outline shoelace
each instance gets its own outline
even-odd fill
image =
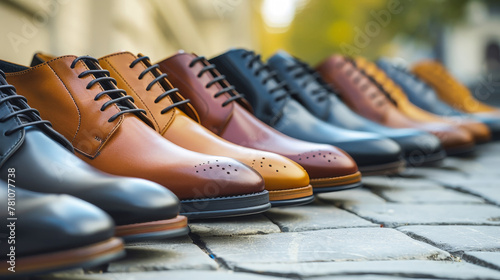
[[[345,59],[349,62],[359,70],[361,74],[365,76],[367,78],[385,95],[388,100],[396,106],[398,106],[397,103],[392,97],[379,82],[376,81],[372,76],[365,72],[365,70],[357,67],[355,61],[351,58],[349,58]]]
[[[257,77],[263,70],[267,74],[262,80],[262,84],[266,85],[268,81],[273,80],[277,81],[277,85],[268,91],[272,94],[277,91],[283,89],[285,93],[281,95],[275,97],[275,101],[279,101],[288,97],[293,94],[296,94],[288,90],[286,81],[279,81],[277,74],[277,72],[273,70],[266,64],[261,60],[261,55],[257,55],[252,51],[247,51],[242,54],[242,58],[251,57],[247,64],[247,68],[252,69],[256,63],[258,66],[253,74]]]
[[[214,78],[205,85],[206,88],[210,88],[213,85],[217,83],[223,88],[215,94],[214,93],[214,98],[217,98],[225,93],[227,93],[232,96],[222,103],[222,107],[226,106],[232,102],[240,99],[244,97],[244,95],[240,94],[236,91],[234,86],[232,85],[227,86],[227,84],[222,82],[226,80],[226,76],[215,72],[216,68],[215,64],[208,64],[208,62],[204,56],[200,56],[195,58],[190,62],[189,67],[192,68],[197,63],[201,63],[205,66],[198,72],[197,77],[200,78],[205,72],[210,72]]]
[[[108,95],[111,99],[103,104],[99,111],[103,111],[114,103],[121,110],[108,119],[108,122],[112,122],[122,115],[129,113],[142,113],[146,114],[146,110],[131,107],[125,102],[127,101],[134,102],[133,97],[126,94],[126,91],[118,88],[114,88],[105,90],[99,93],[94,97],[94,101],[99,100],[103,95]],[[118,85],[115,79],[109,76],[110,75],[109,71],[102,69],[90,69],[79,74],[77,78],[82,78],[89,75],[94,75],[95,79],[89,82],[86,88],[89,89],[94,85],[98,83],[104,88],[107,88],[106,84],[107,82],[115,85]],[[88,56],[80,56],[73,61],[70,68],[74,69],[78,61],[84,61],[89,67],[92,65],[99,65],[98,60],[95,58]]]
[[[144,76],[148,73],[152,73],[155,77],[155,79],[149,83],[145,90],[149,91],[157,83],[168,77],[166,73],[162,73],[158,70],[160,65],[155,64],[148,67],[139,75],[139,79],[143,79]],[[181,101],[173,103],[173,104],[168,106],[161,111],[161,114],[164,114],[175,108],[190,102],[190,99],[186,99]],[[180,90],[177,88],[172,88],[159,95],[154,101],[154,103],[159,103],[163,99],[173,93],[176,93]],[[139,62],[149,61],[149,56],[141,56],[132,62],[129,67],[134,68]]]
[[[307,76],[300,87],[306,88],[310,83],[315,82],[319,85],[319,87],[311,91],[311,94],[317,96],[317,101],[321,102],[327,99],[329,94],[336,94],[332,88],[325,82],[319,74],[306,63],[294,57],[295,64],[287,67],[287,71],[293,72],[297,69],[300,69],[292,76],[297,79]]]
[[[29,126],[46,125],[52,126],[50,122],[46,120],[42,120],[38,111],[34,108],[30,108],[27,104],[27,99],[23,96],[16,94],[16,90],[14,86],[6,84],[0,84],[0,90],[3,94],[0,100],[0,104],[3,104],[9,102],[14,110],[14,112],[8,114],[0,118],[0,122],[4,122],[11,118],[18,117],[23,121],[22,124],[18,125],[11,129],[7,130],[4,134],[6,137],[17,131]],[[0,71],[0,75],[5,79],[6,77],[4,72]]]

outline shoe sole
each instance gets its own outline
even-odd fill
[[[355,188],[362,186],[361,177],[361,172],[356,172],[356,173],[348,175],[336,177],[326,178],[310,179],[314,194],[320,193],[340,191]]]
[[[440,151],[432,154],[420,155],[417,157],[409,157],[405,158],[405,159],[407,166],[412,167],[433,166],[437,166],[441,164],[448,154],[443,150]]]
[[[400,173],[405,169],[406,165],[405,159],[400,161],[385,164],[368,166],[359,166],[359,170],[362,174],[364,176],[391,175],[395,175]]]
[[[238,216],[248,215],[260,213],[267,211],[272,206],[269,202],[269,191],[264,191],[259,193],[249,194],[234,196],[198,199],[182,200],[180,214],[192,219],[201,219],[218,218]]]
[[[172,238],[186,235],[190,232],[187,226],[187,218],[180,215],[172,219],[126,225],[116,226],[115,236],[120,237],[126,242],[135,242],[147,240],[152,240]]]
[[[292,199],[284,200],[270,201],[271,204],[273,208],[277,207],[281,207],[298,206],[308,204],[313,202],[315,198],[314,195]]]
[[[121,257],[125,256],[124,246],[122,241],[118,238],[114,237],[105,241],[91,245],[62,251],[25,257],[20,257],[16,259],[16,272],[7,271],[8,265],[5,260],[1,260],[0,269],[0,278],[7,276],[10,278],[19,277],[24,277],[48,273],[63,270],[81,267],[91,267],[106,263]]]

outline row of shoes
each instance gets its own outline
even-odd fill
[[[14,269],[18,276],[53,271],[64,268],[96,265],[123,256],[123,243],[176,237],[188,234],[187,220],[258,214],[272,207],[300,205],[312,202],[315,194],[350,189],[361,186],[361,175],[398,174],[406,166],[437,165],[445,156],[471,153],[476,145],[500,137],[500,111],[479,102],[436,62],[422,62],[411,71],[383,59],[374,64],[362,58],[348,58],[334,54],[315,69],[281,50],[264,63],[258,54],[244,49],[235,49],[208,60],[202,56],[180,52],[153,65],[148,56],[121,51],[98,59],[87,56],[54,56],[36,53],[29,67],[0,60],[0,172],[2,181],[0,218],[14,226],[1,228],[0,250],[13,254],[1,257],[0,276],[9,275]]]

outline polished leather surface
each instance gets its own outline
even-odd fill
[[[453,117],[463,119],[475,119],[480,121],[487,125],[491,132],[494,139],[500,139],[500,117],[492,115],[488,116],[483,114],[470,114],[459,111],[441,100],[433,88],[429,86],[419,78],[403,67],[395,65],[387,59],[378,59],[377,64],[381,69],[385,71],[388,76],[402,88],[411,102],[417,106],[425,110],[438,115]]]
[[[107,94],[96,100],[96,95],[104,90],[103,86],[111,90],[117,89],[112,83],[97,83],[87,89],[88,83],[94,80],[94,75],[78,76],[89,68],[101,69],[99,65],[92,61],[79,60],[71,67],[77,56],[63,56],[23,70],[12,71],[7,76],[7,80],[16,86],[19,93],[27,97],[31,105],[37,108],[41,113],[42,117],[51,121],[55,128],[74,144],[78,156],[91,165],[103,171],[116,175],[143,178],[156,182],[168,188],[181,199],[200,198],[237,195],[263,191],[264,186],[262,178],[254,171],[233,159],[204,155],[183,149],[166,140],[147,124],[153,126],[150,121],[146,121],[144,115],[137,113],[125,113],[110,122],[110,117],[122,111],[115,103],[101,111],[104,103],[112,99]],[[120,103],[127,108],[137,108],[131,103]],[[238,171],[227,173],[230,168],[237,167]]]
[[[355,60],[356,66],[360,69],[367,75],[379,84],[384,91],[396,102],[398,110],[411,119],[423,122],[428,122],[448,124],[461,128],[471,133],[477,143],[483,143],[491,140],[491,134],[487,126],[480,122],[472,120],[462,119],[455,119],[446,117],[442,117],[428,112],[416,106],[410,102],[403,90],[388,77],[385,72],[378,68],[375,63],[369,61],[362,57],[356,57]]]
[[[307,141],[335,145],[350,154],[359,166],[376,165],[399,161],[402,155],[400,147],[393,141],[375,134],[360,132],[339,128],[322,121],[312,115],[295,100],[291,98],[289,90],[276,77],[272,77],[272,72],[256,57],[252,53],[242,49],[236,49],[227,52],[210,60],[227,78],[230,83],[235,85],[236,89],[244,94],[254,109],[254,113],[260,120],[281,132],[295,138]]]
[[[16,196],[15,214],[17,218],[15,222],[16,242],[16,257],[22,257],[70,249],[89,245],[107,240],[114,235],[114,225],[112,219],[102,211],[89,203],[67,195],[47,195],[24,190],[17,186],[14,188]],[[0,198],[1,204],[0,219],[7,222],[8,215],[7,206],[7,185],[6,181],[0,181]],[[8,252],[10,245],[4,240],[0,240],[0,252]],[[9,233],[9,228],[4,224],[0,229],[0,234],[5,238]],[[15,174],[17,179],[20,174]],[[4,254],[0,259],[5,259]]]
[[[339,99],[333,90],[326,85],[318,73],[293,57],[284,51],[280,51],[271,57],[268,61],[269,65],[276,71],[281,79],[286,81],[290,87],[296,94],[297,99],[308,111],[324,121],[343,128],[361,131],[377,133],[390,138],[395,141],[402,147],[406,158],[413,156],[417,154],[424,155],[434,154],[438,153],[442,150],[440,142],[434,135],[415,129],[395,129],[380,125],[361,116],[355,113]]]
[[[465,131],[446,124],[418,122],[409,118],[400,112],[395,105],[378,86],[360,71],[355,66],[351,61],[340,55],[334,55],[326,60],[317,67],[317,69],[326,82],[333,85],[339,94],[349,107],[359,114],[371,120],[390,127],[399,128],[415,128],[427,131],[437,136],[445,149],[453,149],[474,146],[474,141],[472,135]]]
[[[202,126],[195,120],[189,117],[179,108],[175,108],[165,114],[160,113],[163,109],[173,104],[171,99],[165,98],[158,102],[154,102],[158,96],[174,88],[168,80],[164,79],[162,84],[158,81],[148,92],[147,87],[160,74],[159,70],[155,75],[150,72],[141,79],[137,79],[145,69],[151,66],[150,60],[145,60],[131,67],[132,62],[139,58],[128,52],[120,52],[99,59],[102,67],[110,71],[112,77],[116,79],[119,87],[125,89],[136,101],[138,107],[146,109],[155,126],[156,131],[173,143],[189,150],[212,155],[231,157],[251,167],[263,176],[267,190],[271,191],[309,186],[309,177],[302,167],[290,160],[276,154],[247,148],[234,144],[221,138]],[[227,172],[232,172],[239,167],[235,166]]]
[[[205,86],[221,74],[215,69],[198,75],[203,68],[211,65],[205,58],[196,63],[192,64],[193,60],[199,58],[195,54],[177,53],[177,54],[160,62],[159,65],[161,70],[169,75],[169,79],[175,87],[179,88],[185,97],[190,99],[200,116],[202,124],[216,134],[230,141],[246,147],[277,153],[293,160],[301,165],[308,172],[311,179],[315,179],[344,176],[357,172],[357,167],[354,161],[344,152],[332,146],[301,141],[287,136],[277,131],[260,121],[250,113],[251,109],[246,99],[240,98],[232,102],[228,102],[229,98],[240,95],[234,90],[215,97],[216,93],[231,86],[225,79],[208,87]],[[256,159],[258,165],[263,159]],[[263,166],[268,166],[263,161]]]
[[[416,64],[412,67],[412,72],[435,89],[440,98],[445,102],[457,109],[469,113],[482,113],[500,116],[500,109],[485,104],[475,99],[467,88],[453,77],[439,62],[431,60],[423,61]]]

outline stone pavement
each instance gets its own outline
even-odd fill
[[[167,279],[224,279],[246,280],[285,279],[390,279],[500,279],[500,143],[482,145],[474,157],[447,159],[442,167],[409,169],[400,177],[365,177],[365,188],[335,193],[318,195],[314,204],[300,207],[275,209],[261,215],[220,220],[192,222],[190,226],[192,232],[189,237],[170,240],[128,245],[126,258],[103,267],[89,271],[77,270],[36,279],[109,279],[132,280]]]

